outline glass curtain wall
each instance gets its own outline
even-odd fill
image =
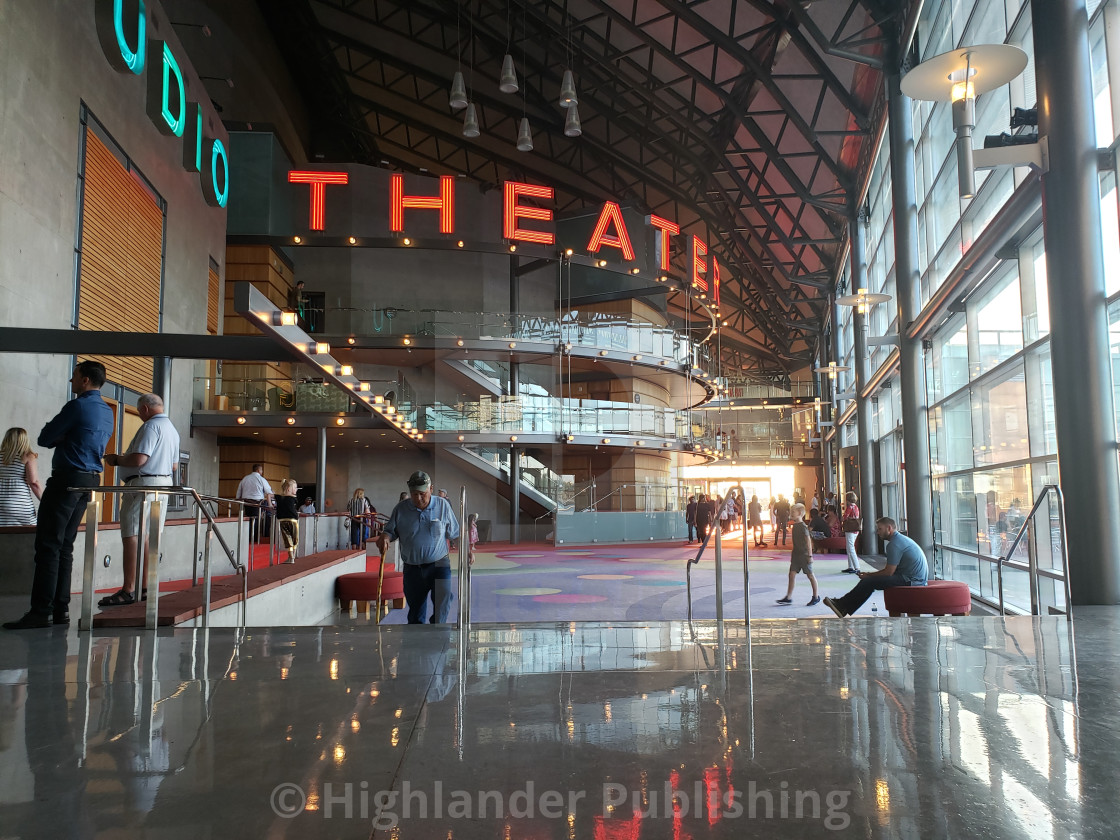
[[[937,330],[925,354],[937,575],[968,582],[976,594],[997,600],[994,559],[1008,546],[1044,485],[1058,481],[1049,342],[1048,290],[1042,233],[1040,229],[1017,244],[1014,254],[1000,263]],[[959,199],[950,104],[913,101],[919,256],[922,303],[926,304],[1029,172],[1024,168],[977,172],[977,195],[971,200]],[[1024,0],[928,0],[916,33],[921,60],[963,45],[1006,42],[1022,47],[1030,59],[1026,71],[1009,85],[980,97],[977,110],[976,146],[985,135],[1008,131],[1011,108],[1036,106],[1030,8]],[[878,151],[868,189],[867,288],[894,295],[894,248],[890,196],[889,147],[885,141]],[[1120,49],[1114,44],[1110,55],[1105,18],[1120,20],[1120,0],[1088,0],[1098,145],[1116,148],[1110,78],[1120,73]],[[905,520],[904,497],[897,461],[900,451],[898,389],[889,383],[877,396],[874,436],[881,461],[878,475],[883,513]],[[1115,390],[1120,406],[1120,235],[1118,231],[1117,178],[1114,169],[1101,174],[1102,246],[1105,258]],[[1005,576],[1005,597],[1012,607],[1029,608],[1026,576],[1010,571]],[[897,331],[895,302],[876,308],[869,319],[870,336]],[[853,365],[852,313],[841,307],[839,340],[842,364]],[[1030,543],[1043,567],[1059,567],[1053,540],[1036,533]],[[839,431],[841,446],[856,444],[854,423]],[[883,362],[890,347],[872,347],[872,372]],[[841,374],[840,391],[852,387],[852,374]],[[845,265],[839,287],[849,288],[849,269]]]

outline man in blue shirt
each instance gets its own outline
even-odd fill
[[[418,470],[408,479],[409,497],[397,504],[376,543],[383,555],[390,541],[400,540],[404,592],[408,608],[407,619],[410,624],[423,623],[429,593],[434,605],[430,623],[446,623],[451,603],[451,575],[448,543],[459,538],[460,528],[449,500],[440,496],[432,496],[430,476]]]
[[[926,586],[928,576],[928,567],[926,557],[917,543],[897,531],[895,521],[887,516],[876,520],[876,535],[887,542],[887,565],[880,571],[859,574],[860,581],[848,594],[836,599],[825,597],[823,602],[839,617],[845,617],[854,613],[865,603],[874,591],[887,589],[897,586]]]
[[[20,620],[3,624],[6,629],[46,628],[52,624],[69,624],[70,585],[73,560],[73,545],[90,496],[87,492],[70,492],[70,487],[95,487],[99,485],[104,452],[115,426],[113,411],[101,397],[100,390],[106,379],[106,369],[100,362],[84,361],[75,367],[71,380],[71,390],[76,395],[43,429],[38,438],[38,446],[56,449],[52,461],[52,472],[46,484],[40,504],[35,542],[35,565],[30,610]]]

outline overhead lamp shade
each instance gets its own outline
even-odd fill
[[[559,103],[563,108],[570,108],[578,104],[578,100],[575,87],[573,74],[570,69],[566,69],[563,74]]]
[[[499,90],[503,93],[516,93],[519,89],[518,82],[513,59],[510,54],[506,54],[504,58],[499,83]]]
[[[454,74],[449,99],[449,104],[452,109],[457,110],[467,107],[468,101],[466,94],[464,78],[461,71],[456,71]]]
[[[527,117],[523,117],[520,122],[516,146],[517,150],[523,152],[533,151],[533,140],[529,122]]]
[[[573,103],[567,110],[564,128],[564,134],[569,137],[579,137],[582,133],[582,129],[577,106]]]
[[[480,130],[476,111],[476,107],[474,103],[469,103],[466,107],[463,129],[463,136],[469,138],[476,138],[480,136]]]

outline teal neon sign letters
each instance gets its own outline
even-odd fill
[[[229,193],[229,160],[226,148],[220,139],[205,136],[202,111],[198,102],[188,100],[185,80],[178,61],[165,41],[148,37],[148,14],[144,0],[95,0],[95,17],[99,41],[110,65],[123,74],[143,75],[146,69],[146,112],[157,129],[165,135],[184,138],[182,163],[187,172],[198,172],[204,198],[211,206],[226,207]]]

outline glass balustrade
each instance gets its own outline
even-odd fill
[[[400,336],[420,336],[453,342],[460,340],[530,341],[616,351],[671,360],[713,373],[709,346],[695,343],[670,327],[595,313],[577,313],[560,317],[516,315],[488,312],[463,312],[428,309],[370,308],[340,307],[326,310],[328,332],[376,337]]]

